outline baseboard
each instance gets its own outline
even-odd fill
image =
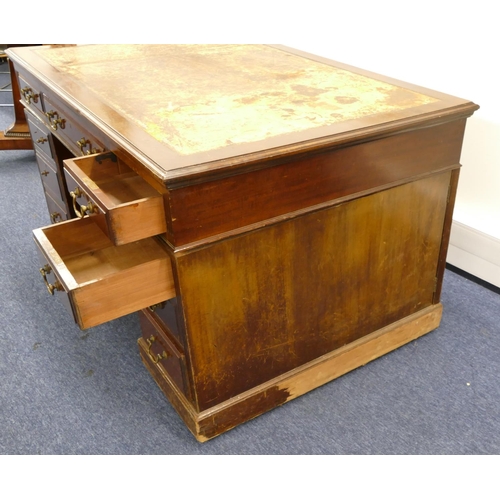
[[[466,272],[497,287],[500,287],[500,240],[483,233],[456,221],[453,221],[447,258],[447,262],[453,266]]]

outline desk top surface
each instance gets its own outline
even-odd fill
[[[83,45],[65,47],[49,46],[14,49],[11,55],[68,102],[102,128],[110,130],[122,139],[125,147],[140,150],[163,180],[243,161],[244,157],[255,158],[267,151],[277,153],[331,143],[347,135],[358,137],[365,131],[385,130],[455,109],[467,108],[470,114],[476,108],[470,102],[370,73],[338,63],[283,47],[258,45]]]

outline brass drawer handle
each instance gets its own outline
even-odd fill
[[[166,353],[165,349],[161,354],[156,355],[152,352],[152,348],[153,344],[156,340],[156,339],[152,334],[149,339],[146,339],[146,343],[148,346],[148,350],[147,352],[153,363],[156,364],[162,359],[166,359],[170,356]]]
[[[44,137],[40,137],[36,142],[40,144],[43,144],[49,140]]]
[[[50,217],[53,224],[54,224],[62,221],[62,217],[60,213],[56,212],[52,213],[51,212]],[[57,220],[58,219],[60,220]]]
[[[100,208],[92,202],[90,200],[87,205],[80,205],[80,209],[77,208],[77,199],[84,194],[82,190],[78,187],[75,190],[70,192],[70,195],[73,201],[73,207],[74,211],[78,218],[83,218],[88,213],[86,212],[93,213],[98,213]]]
[[[50,172],[45,170],[41,172],[41,175],[44,176],[48,176]]]
[[[148,306],[148,309],[152,312],[153,312],[157,309],[164,309],[165,307],[165,302],[161,302],[161,303],[154,304],[150,306]]]
[[[63,291],[64,289],[59,281],[56,279],[53,285],[48,282],[47,275],[51,273],[52,269],[47,263],[46,265],[41,268],[40,267],[40,272],[43,278],[48,291],[53,296],[55,291]]]
[[[64,129],[66,120],[62,118],[60,118],[58,112],[56,111],[51,110],[51,111],[45,113],[45,115],[48,119],[50,126],[54,131],[58,131],[58,128]]]
[[[87,155],[96,154],[102,152],[102,150],[96,148],[92,148],[92,145],[90,141],[84,137],[83,138],[77,141],[76,142],[76,143],[79,147],[81,151],[82,155]],[[89,149],[85,150],[86,146]]]
[[[32,89],[29,87],[25,87],[19,91],[21,92],[21,93],[24,99],[27,103],[27,104],[31,104],[31,102],[36,103],[38,103],[39,95],[40,94],[34,94]]]

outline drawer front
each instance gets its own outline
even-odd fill
[[[73,309],[67,292],[63,287],[61,278],[57,274],[42,251],[37,247],[40,266],[39,272],[46,287],[49,294],[57,297],[58,301],[63,304],[68,312],[73,315]]]
[[[146,352],[152,363],[162,368],[167,373],[169,377],[182,392],[187,395],[188,389],[185,358],[181,351],[177,349],[164,332],[161,325],[155,321],[155,319],[147,310],[139,312],[142,334],[142,340],[146,345]]]
[[[77,217],[82,218],[87,215],[96,216],[97,222],[103,231],[107,233],[107,226],[104,212],[95,201],[95,198],[91,197],[83,190],[78,182],[70,175],[65,170],[65,178],[68,191],[70,196],[69,200]]]
[[[22,101],[28,108],[36,110],[43,113],[43,106],[42,101],[43,97],[40,91],[37,86],[31,83],[27,80],[25,76],[19,74],[19,88]]]
[[[167,301],[149,306],[148,309],[150,315],[154,318],[157,323],[161,324],[164,330],[168,331],[171,336],[178,341],[179,344],[182,345],[182,340],[179,326],[177,318],[178,318],[178,305],[177,296]]]
[[[76,321],[82,329],[88,328],[145,308],[150,304],[172,299],[176,294],[170,258],[166,245],[158,238],[150,238],[126,245],[116,247],[95,223],[94,218],[72,220],[38,229],[33,232],[36,244],[49,265],[60,278],[60,283],[69,296]]]
[[[89,155],[101,152],[105,149],[101,142],[87,132],[73,120],[71,112],[67,110],[66,106],[53,97],[44,95],[45,119],[47,125],[52,133],[56,134],[71,152],[77,156]]]
[[[36,149],[44,152],[48,157],[52,158],[53,154],[51,147],[50,139],[50,135],[41,122],[30,113],[26,112],[27,119],[31,136]]]
[[[68,213],[61,207],[60,202],[62,205],[62,199],[58,199],[59,203],[54,199],[52,198],[51,194],[46,191],[45,192],[46,201],[49,212],[50,219],[52,224],[55,224],[69,219]]]
[[[76,215],[82,219],[85,215],[95,216],[100,227],[116,245],[122,245],[167,232],[166,231],[165,210],[162,195],[150,185],[124,162],[111,152],[64,160],[65,176],[70,195],[73,200]]]
[[[45,190],[50,192],[50,193],[53,198],[58,200],[61,206],[65,205],[62,199],[60,192],[60,181],[59,176],[56,170],[53,169],[57,168],[51,162],[46,160],[40,153],[36,151],[36,159],[42,182]]]

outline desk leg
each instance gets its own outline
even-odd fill
[[[14,106],[15,120],[13,124],[4,131],[0,133],[0,150],[14,150],[33,149],[31,138],[26,120],[24,114],[23,107],[20,101],[20,92],[13,65],[9,59],[9,64],[12,86],[12,91]]]

